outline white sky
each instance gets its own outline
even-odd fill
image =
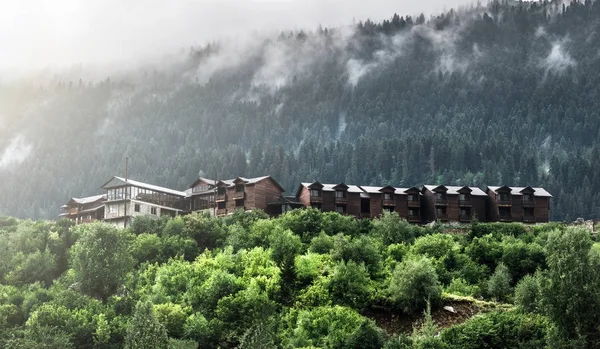
[[[368,18],[379,20],[391,17],[394,13],[415,15],[419,13],[434,14],[472,1],[466,0],[245,0],[30,0],[0,0],[0,74],[22,72],[49,67],[67,67],[77,64],[91,65],[134,61],[168,54],[177,50],[220,38],[235,37],[252,33],[305,28],[314,30],[320,23],[324,26],[339,26]]]

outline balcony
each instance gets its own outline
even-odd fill
[[[535,206],[535,202],[532,200],[524,200],[523,203],[523,207],[526,207],[531,208]]]
[[[323,198],[320,196],[311,196],[310,198],[310,202],[313,203],[321,203],[323,202]]]
[[[227,209],[225,208],[220,208],[222,209],[217,209],[216,214],[218,215],[216,216],[226,215],[227,213]]]
[[[471,207],[472,205],[471,200],[460,200],[459,203],[460,206],[463,207]]]
[[[460,216],[460,222],[470,222],[472,217],[469,213],[469,215],[465,214],[461,215]]]
[[[513,219],[512,215],[500,215],[499,217],[499,221],[502,222],[512,222],[513,220]]]
[[[408,202],[408,206],[411,207],[420,207],[420,201],[418,200],[409,200]]]
[[[413,215],[409,215],[407,219],[408,222],[415,223],[420,223],[421,221],[421,217],[419,216]]]
[[[527,215],[523,217],[523,222],[528,223],[535,223],[536,221],[536,220],[535,216],[533,216]]]
[[[234,200],[244,199],[245,197],[245,192],[243,191],[237,191],[232,195]]]
[[[338,204],[347,204],[347,198],[345,197],[336,197],[335,199],[335,203]]]
[[[394,200],[390,199],[386,200],[384,199],[382,203],[384,207],[385,206],[395,206],[395,204]]]
[[[443,221],[447,221],[448,219],[448,215],[446,214],[438,214],[436,218],[437,219]]]
[[[221,202],[226,201],[227,197],[226,193],[220,193],[222,194],[217,194],[216,198],[216,202]]]
[[[447,205],[448,203],[447,198],[435,198],[435,205]]]
[[[512,205],[512,201],[509,199],[498,199],[497,202],[498,206],[510,206]]]

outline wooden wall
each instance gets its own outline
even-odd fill
[[[471,204],[472,202],[471,215],[475,215],[478,221],[483,222],[487,222],[488,217],[487,216],[486,208],[488,199],[487,196],[471,196]]]
[[[381,193],[370,193],[370,213],[372,218],[380,217],[382,214],[383,208],[382,204],[383,194]]]
[[[548,222],[549,220],[549,198],[545,197],[535,197],[534,216],[535,214],[536,222]]]
[[[354,216],[358,218],[360,217],[361,206],[361,202],[360,193],[346,193],[347,197],[347,214]]]

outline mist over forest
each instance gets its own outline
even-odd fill
[[[0,81],[0,214],[31,218],[54,218],[68,198],[100,193],[100,186],[114,175],[124,175],[125,156],[130,157],[129,177],[183,191],[200,175],[222,179],[238,176],[273,175],[291,195],[301,181],[344,182],[349,184],[409,186],[427,184],[544,186],[553,196],[550,219],[600,218],[600,12],[596,1],[578,2],[495,2],[427,16],[390,13],[388,21],[359,20],[348,26],[286,30],[277,35],[251,35],[208,43],[166,53],[164,59],[113,70],[110,74],[84,65]]]

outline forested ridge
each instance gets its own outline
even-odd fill
[[[450,11],[430,18],[395,15],[384,22],[361,21],[354,26],[282,33],[277,37],[215,43],[190,49],[163,63],[116,72],[97,80],[103,72],[84,67],[55,73],[46,71],[43,80],[32,78],[2,82],[0,91],[0,212],[18,217],[53,218],[68,198],[96,194],[111,175],[124,174],[124,157],[130,156],[130,178],[183,190],[201,173],[207,177],[229,178],[241,175],[248,177],[270,174],[292,193],[301,181],[404,186],[428,184],[543,186],[553,194],[551,220],[600,217],[600,121],[600,5],[596,2],[516,2],[508,1]]]
[[[0,348],[28,348],[182,348],[320,348],[429,349],[530,348],[597,348],[600,343],[599,328],[600,246],[587,228],[550,223],[531,227],[518,223],[472,223],[459,233],[439,224],[423,227],[409,224],[394,213],[387,213],[379,219],[363,220],[310,208],[292,211],[272,220],[260,211],[238,213],[220,218],[198,214],[169,218],[136,217],[126,230],[100,222],[75,226],[71,220],[37,221],[0,218]],[[440,311],[451,321],[439,319]]]

